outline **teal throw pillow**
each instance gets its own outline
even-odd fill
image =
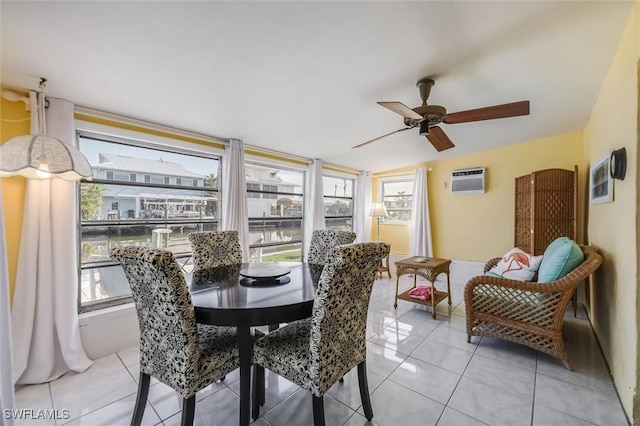
[[[555,281],[565,276],[578,266],[584,261],[584,255],[578,244],[566,237],[560,237],[551,243],[544,252],[542,262],[538,271],[538,283],[545,283]]]

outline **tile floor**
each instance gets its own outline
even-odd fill
[[[369,388],[374,412],[373,423],[368,423],[362,413],[355,369],[345,377],[344,384],[336,384],[325,397],[326,425],[439,425],[593,425],[622,426],[628,424],[595,338],[583,311],[574,319],[572,309],[567,313],[565,329],[569,354],[575,371],[567,371],[559,361],[526,347],[490,338],[473,338],[470,344],[466,340],[462,294],[467,278],[479,272],[476,267],[454,264],[452,271],[453,306],[449,308],[444,301],[437,309],[437,320],[432,320],[430,312],[409,302],[399,301],[398,310],[393,309],[395,277],[376,280],[370,306],[367,331],[367,361]],[[96,360],[91,368],[82,374],[70,373],[51,383],[21,387],[16,393],[17,408],[68,410],[68,419],[18,421],[16,425],[128,425],[134,405],[138,375],[138,348],[134,347]],[[310,425],[312,421],[310,394],[287,381],[266,371],[267,388],[266,403],[255,426]],[[229,374],[224,383],[213,384],[198,394],[195,425],[238,425],[238,373]],[[180,425],[180,398],[164,384],[152,381],[143,425]],[[411,278],[402,276],[401,287],[408,288]]]

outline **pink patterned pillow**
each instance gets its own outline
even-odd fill
[[[525,281],[531,281],[535,275],[542,261],[543,256],[533,256],[518,248],[514,248],[506,253],[496,265],[487,272],[487,275],[496,276],[511,279]]]

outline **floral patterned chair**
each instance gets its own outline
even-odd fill
[[[354,242],[356,237],[356,232],[333,230],[313,230],[307,262],[313,264],[324,265],[330,250],[339,245],[350,244]]]
[[[314,425],[324,425],[323,395],[350,370],[357,366],[360,391],[365,416],[369,421],[373,417],[366,376],[366,343],[365,332],[369,301],[379,261],[389,254],[385,243],[360,243],[337,247],[330,251],[320,278],[311,318],[295,321],[258,339],[254,345],[254,374],[253,419],[259,418],[259,406],[264,403],[264,367],[312,393]]]
[[[212,231],[210,232],[198,232],[189,234],[188,237],[192,247],[194,268],[195,270],[242,263],[242,252],[239,240],[238,231]]]
[[[140,374],[136,403],[131,424],[140,426],[145,408],[151,376],[171,387],[183,397],[182,425],[193,425],[195,410],[195,396],[197,392],[239,367],[239,359],[236,328],[211,326],[196,323],[194,307],[181,269],[170,251],[137,246],[121,246],[110,249],[110,256],[121,264],[129,283],[136,308],[140,329]]]

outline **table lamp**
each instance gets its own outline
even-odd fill
[[[375,202],[377,203],[373,203],[370,214],[371,217],[373,217],[377,218],[377,240],[379,243],[380,239],[380,218],[386,216],[386,210],[383,202]]]

